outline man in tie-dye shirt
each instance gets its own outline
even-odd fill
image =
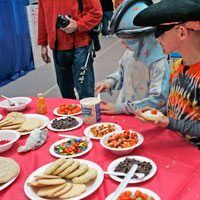
[[[163,0],[159,3],[151,6],[139,13],[134,20],[134,24],[145,26],[157,26],[156,36],[159,40],[166,54],[168,54],[174,51],[178,51],[182,54],[183,59],[177,61],[173,68],[170,81],[170,91],[167,104],[167,116],[155,122],[161,126],[177,131],[188,140],[200,148],[200,0]],[[144,121],[145,120],[142,116],[142,113],[150,108],[145,108],[136,112],[138,118]]]

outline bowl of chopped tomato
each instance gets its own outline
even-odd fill
[[[55,109],[53,110],[55,111],[53,111],[56,116],[60,116],[73,115],[77,115],[81,114],[82,110],[81,112],[81,105],[79,104],[63,104],[61,105]]]
[[[117,155],[126,155],[132,152],[134,149],[142,144],[144,140],[143,136],[139,133],[132,130],[124,130],[120,131],[115,131],[107,134],[102,138],[100,142],[103,147],[108,150]]]
[[[20,136],[19,132],[12,130],[0,130],[0,153],[4,152],[10,149],[13,145],[20,137]]]
[[[129,187],[125,189],[120,195],[117,199],[118,200],[161,200],[159,196],[153,191],[145,188],[139,187]],[[110,194],[106,199],[107,200],[111,200],[114,198],[112,198],[114,194],[114,193]]]

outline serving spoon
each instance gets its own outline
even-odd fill
[[[104,171],[104,174],[118,176],[122,176],[124,177],[128,174],[121,172],[114,172]],[[136,177],[136,179],[141,179],[145,177],[145,174],[143,173],[136,173],[138,172],[134,173],[134,174]]]
[[[7,100],[8,100],[10,106],[19,106],[19,103],[14,100],[3,95],[0,96],[4,98]]]

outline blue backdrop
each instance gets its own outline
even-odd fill
[[[28,5],[28,0],[0,0],[0,87],[10,82],[11,81],[15,80],[19,77],[34,69],[33,57],[32,53],[30,36],[26,8],[27,3]]]

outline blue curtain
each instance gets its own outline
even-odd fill
[[[28,5],[28,0],[0,0],[0,87],[10,82],[11,81],[15,80],[21,76],[34,69],[33,57],[32,52],[30,35],[29,31],[27,14],[26,7],[27,3]]]

